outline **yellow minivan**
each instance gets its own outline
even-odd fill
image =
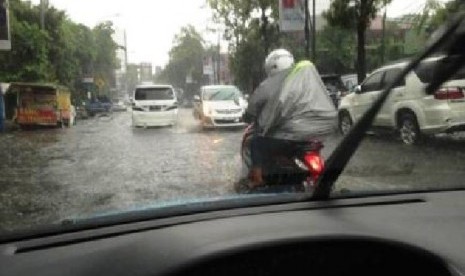
[[[36,125],[49,126],[70,126],[74,124],[74,120],[75,114],[74,109],[71,103],[71,94],[68,88],[59,85],[51,84],[25,83],[11,83],[5,95],[5,106],[7,118],[13,121],[20,126]]]

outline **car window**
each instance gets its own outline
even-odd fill
[[[135,100],[170,100],[174,99],[174,94],[171,88],[137,88],[135,92]]]
[[[346,87],[339,76],[322,76],[322,79],[325,84],[328,88],[335,89],[341,91],[346,91],[347,89]]]
[[[438,59],[440,60],[432,61],[427,61],[423,62],[414,70],[421,82],[425,83],[429,83],[436,77],[438,65],[442,63],[444,63],[443,59]],[[455,75],[450,78],[450,80],[452,80],[465,79],[465,67],[462,67]]]
[[[367,92],[378,91],[382,89],[382,83],[384,75],[384,70],[383,72],[379,72],[375,73],[367,78],[363,83],[361,86],[361,91],[363,92]]]
[[[388,84],[394,82],[397,77],[398,76],[399,76],[402,71],[402,69],[396,68],[394,69],[389,69],[385,71],[385,74],[383,82],[383,88],[386,88]],[[395,88],[405,86],[405,77],[401,82],[396,85]]]

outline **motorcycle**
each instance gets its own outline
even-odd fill
[[[248,176],[252,164],[251,155],[251,139],[254,134],[254,126],[252,124],[247,127],[243,136],[241,147],[242,171],[240,180],[234,184],[234,188],[237,193],[264,193],[301,192],[312,193],[316,186],[317,181],[324,168],[324,160],[321,155],[321,151],[323,147],[323,143],[318,140],[313,140],[300,142],[288,141],[289,146],[287,146],[285,151],[272,150],[268,152],[262,167],[264,185],[254,188],[250,188],[248,184]]]

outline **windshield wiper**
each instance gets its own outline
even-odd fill
[[[406,75],[418,65],[425,58],[440,51],[444,51],[448,56],[452,55],[455,57],[454,61],[447,65],[446,68],[437,70],[443,72],[427,88],[428,91],[433,91],[461,68],[465,61],[465,56],[463,48],[465,44],[465,13],[460,11],[450,22],[436,40],[419,55],[410,62],[395,79],[380,95],[374,103],[354,126],[347,135],[336,148],[327,161],[327,166],[319,179],[312,197],[313,200],[319,200],[328,199],[335,182],[343,171],[352,156],[359,146],[367,131],[372,124],[375,117],[384,104],[392,89],[402,82]]]

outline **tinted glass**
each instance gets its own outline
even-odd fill
[[[383,83],[384,83],[383,88],[386,88],[387,85],[395,81],[395,80],[402,70],[400,69],[388,69],[390,70],[386,70]],[[396,87],[400,87],[405,86],[405,77],[400,83],[395,86]]]
[[[444,60],[440,59],[442,60],[434,61],[429,61],[421,63],[414,71],[419,78],[421,82],[426,83],[430,83],[432,79],[434,79],[437,74],[437,69],[440,64],[444,64]],[[450,80],[452,80],[465,79],[465,67],[462,67],[455,75],[450,78]]]
[[[331,90],[333,90],[346,91],[347,89],[339,76],[322,76],[322,79],[326,86]]]
[[[382,86],[382,81],[384,74],[384,72],[378,72],[371,76],[366,79],[362,85],[362,92],[366,92],[375,91],[381,90]]]
[[[171,88],[137,88],[135,94],[135,100],[170,100],[174,99],[174,94]]]

